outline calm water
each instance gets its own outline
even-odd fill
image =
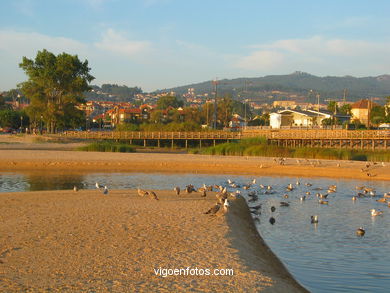
[[[301,185],[294,185],[298,178],[280,177],[257,177],[257,184],[248,191],[255,190],[259,195],[259,201],[250,205],[262,203],[262,213],[257,227],[264,239],[298,281],[312,292],[389,292],[390,284],[390,210],[386,205],[376,202],[375,197],[362,198],[354,202],[350,198],[357,193],[355,187],[364,185],[375,189],[379,197],[390,190],[390,182],[320,179],[300,179]],[[172,189],[174,185],[184,186],[191,183],[198,187],[202,184],[225,184],[228,175],[173,174],[109,173],[80,174],[58,173],[47,174],[41,173],[25,174],[2,173],[0,177],[0,192],[36,190],[71,189],[76,185],[82,188],[93,189],[96,182],[107,185],[112,189],[123,189],[140,187],[154,189]],[[329,195],[329,206],[319,205],[315,196],[316,192],[326,193],[327,186],[337,184],[337,192]],[[254,178],[245,176],[229,176],[233,180],[240,183],[246,183]],[[263,194],[265,190],[260,188],[259,184],[272,185],[274,194]],[[373,218],[370,214],[370,208],[382,209],[385,214]],[[355,230],[362,225],[366,230],[365,237],[356,237]],[[310,215],[319,215],[319,223],[315,225],[310,223]],[[291,192],[286,192],[285,187],[291,182],[296,188]],[[312,192],[303,203],[298,199],[308,191]],[[290,207],[280,207],[279,201],[286,201],[290,203]],[[272,216],[277,220],[273,226],[268,220]],[[276,211],[271,213],[270,206],[276,206]],[[288,199],[282,198],[285,193],[290,194]],[[305,186],[306,181],[312,183],[311,187]],[[313,189],[319,187],[324,189],[319,191]],[[242,189],[243,194],[248,193]]]

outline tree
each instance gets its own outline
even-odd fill
[[[351,105],[349,104],[344,104],[344,105],[340,107],[339,112],[340,114],[347,115],[351,115]]]
[[[184,106],[183,105],[183,101],[178,100],[177,97],[173,96],[161,96],[157,102],[157,109],[162,110],[164,110],[170,107],[176,108]]]
[[[34,112],[34,120],[38,116],[43,116],[49,133],[54,133],[58,128],[73,124],[75,120],[80,122],[80,113],[76,110],[75,106],[80,103],[84,102],[83,96],[83,92],[90,90],[89,83],[95,78],[89,72],[88,61],[81,62],[76,55],[71,55],[64,53],[56,55],[44,49],[43,51],[38,51],[35,61],[24,57],[19,66],[24,70],[28,77],[27,81],[20,84],[19,86],[22,92],[30,101],[30,107],[34,108],[34,111],[27,111],[29,113]]]
[[[386,120],[386,118],[385,107],[379,106],[375,106],[371,109],[370,114],[370,120],[372,123],[372,124],[377,126],[381,123],[385,122]]]
[[[22,125],[27,126],[29,122],[29,120],[25,113],[22,111],[16,111],[8,109],[4,110],[0,110],[0,127],[11,127],[9,128],[17,129],[21,127]]]
[[[339,112],[339,109],[336,101],[330,101],[328,104],[327,108],[328,110],[329,111],[333,113],[335,113]]]

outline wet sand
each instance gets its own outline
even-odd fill
[[[220,174],[249,174],[262,176],[277,176],[275,175],[314,177],[345,178],[367,180],[390,180],[390,163],[384,163],[384,167],[381,163],[371,164],[367,169],[366,164],[369,162],[325,160],[287,159],[282,166],[272,158],[256,157],[210,156],[206,155],[147,153],[114,153],[43,150],[8,150],[2,149],[0,153],[0,171],[37,170],[96,171],[161,172]]]
[[[68,191],[54,191],[10,193],[0,194],[0,291],[9,292],[31,291],[92,292],[253,292],[300,292],[305,291],[290,275],[284,267],[263,242],[255,229],[244,199],[232,201],[230,211],[226,214],[220,212],[216,217],[204,214],[215,202],[215,196],[210,193],[206,199],[200,197],[199,193],[177,197],[173,191],[157,191],[160,200],[139,197],[134,190],[114,190],[105,196],[99,190],[82,190],[78,192]],[[156,276],[153,269],[168,268],[229,269],[233,269],[234,276]]]

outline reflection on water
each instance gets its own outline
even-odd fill
[[[369,186],[375,188],[379,197],[390,190],[390,182],[328,179],[301,179],[301,185],[294,185],[298,178],[280,177],[257,177],[257,184],[248,191],[242,190],[244,195],[249,191],[255,190],[259,196],[259,201],[250,205],[262,204],[260,219],[256,224],[263,238],[298,281],[312,292],[387,292],[390,285],[390,236],[389,228],[390,218],[390,210],[383,204],[376,202],[375,197],[359,198],[355,203],[350,198],[357,193],[355,186]],[[152,189],[171,189],[177,185],[183,187],[189,183],[199,186],[203,184],[226,184],[228,175],[172,174],[110,173],[84,173],[72,174],[68,173],[16,174],[0,174],[0,192],[57,189],[72,189],[75,184],[80,188],[93,189],[96,181],[113,189],[132,189],[138,187]],[[329,205],[319,205],[315,194],[317,192],[326,193],[327,186],[337,184],[337,192],[329,195]],[[243,184],[253,179],[246,176],[228,176],[233,180]],[[384,215],[377,217],[371,217],[370,208],[383,209]],[[265,190],[260,188],[259,184],[272,185],[274,194],[264,194]],[[366,230],[365,237],[356,237],[355,230],[362,225]],[[311,224],[310,215],[319,215],[319,224]],[[291,182],[296,189],[286,193],[286,186]],[[288,207],[280,207],[280,201],[290,202]],[[276,220],[272,226],[269,220],[272,216]],[[299,201],[302,195],[307,196],[305,201]],[[271,206],[275,206],[276,210],[271,212]],[[313,186],[303,184],[310,181]],[[315,190],[316,187],[324,190]],[[283,197],[288,193],[288,198]]]

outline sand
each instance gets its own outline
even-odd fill
[[[6,171],[31,170],[96,171],[157,172],[163,172],[221,174],[237,174],[242,175],[249,174],[261,176],[275,176],[279,175],[290,176],[344,178],[368,180],[390,180],[390,163],[385,163],[384,167],[381,162],[366,168],[367,162],[324,160],[287,159],[284,165],[280,165],[271,158],[254,157],[211,156],[203,155],[148,153],[110,153],[45,150],[4,150],[0,151],[0,170]]]
[[[59,291],[64,292],[203,292],[297,292],[306,291],[291,276],[258,235],[245,202],[241,199],[233,202],[231,209],[227,215],[210,216],[202,214],[214,204],[216,198],[210,194],[207,199],[200,198],[198,194],[176,197],[172,191],[158,191],[159,201],[139,197],[133,190],[114,190],[106,196],[96,190],[82,190],[78,192],[68,191],[50,191],[7,193],[0,194],[0,291],[15,292]],[[271,158],[214,156],[152,153],[119,153],[75,152],[72,143],[68,144],[25,142],[9,142],[0,140],[0,171],[24,172],[77,171],[92,171],[160,172],[255,175],[262,176],[292,176],[346,178],[369,180],[390,180],[390,163],[366,166],[367,162],[358,162],[323,160],[305,160],[287,159],[284,165],[280,165]],[[169,276],[164,278],[155,274],[153,269],[187,269],[233,269],[234,276]]]
[[[200,197],[199,193],[177,197],[173,191],[157,191],[160,200],[139,197],[134,190],[113,190],[106,196],[97,190],[82,190],[78,192],[68,191],[23,192],[0,194],[0,292],[26,292],[49,291],[72,292],[260,292],[301,292],[306,291],[290,275],[281,263],[265,245],[255,229],[244,199],[232,201],[230,212],[211,216],[203,213],[215,203],[215,196],[210,193],[206,199]],[[165,278],[153,272],[160,268],[169,268],[216,269],[233,269],[234,276],[169,276]]]

